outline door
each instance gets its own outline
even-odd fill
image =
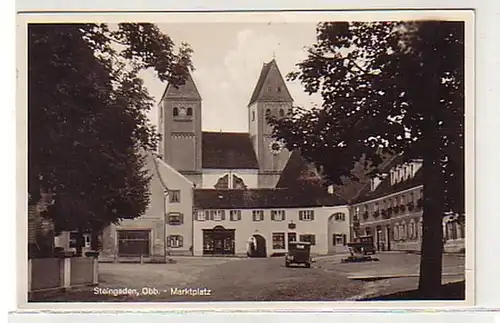
[[[288,235],[288,243],[295,241],[297,241],[297,237],[295,232],[289,232]]]

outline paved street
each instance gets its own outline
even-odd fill
[[[418,277],[395,278],[371,281],[354,280],[349,278],[362,276],[381,275],[418,275],[419,255],[399,254],[378,254],[379,262],[341,264],[340,260],[343,256],[329,256],[317,258],[312,268],[285,268],[283,258],[270,258],[258,259],[178,257],[176,264],[100,264],[100,277],[99,294],[93,288],[57,294],[43,300],[47,301],[215,301],[326,301],[356,299],[417,288]],[[464,258],[459,256],[444,256],[444,282],[464,280]],[[171,295],[175,288],[179,291],[186,287],[208,295],[191,296],[187,295]],[[109,295],[110,289],[124,289],[135,290],[136,294],[114,296]],[[144,295],[147,290],[150,294]]]

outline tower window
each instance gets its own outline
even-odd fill
[[[188,109],[187,107],[187,116],[192,116],[193,114],[193,110],[190,106]]]
[[[283,109],[280,109],[279,114],[280,117],[284,117],[284,113],[285,114]]]
[[[173,116],[175,117],[179,115],[179,109],[176,107],[174,107],[173,110]]]
[[[252,111],[252,121],[255,121],[255,111]]]
[[[277,90],[278,93],[282,92],[281,91],[281,87],[278,87]]]

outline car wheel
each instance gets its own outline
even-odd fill
[[[310,268],[311,266],[311,264],[310,263],[306,263],[305,266],[306,268]]]
[[[287,261],[285,264],[286,267],[290,267],[290,265]]]

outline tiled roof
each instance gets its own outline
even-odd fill
[[[299,151],[295,149],[292,153],[281,175],[276,187],[282,189],[287,189],[291,191],[308,192],[308,194],[318,196],[333,196],[340,204],[347,204],[347,202],[338,195],[331,195],[327,193],[327,189],[323,184],[321,176],[316,171],[314,166],[306,161],[301,155]]]
[[[202,132],[202,168],[211,169],[258,169],[259,167],[253,145],[248,133],[235,133],[213,132]]]
[[[190,73],[189,72],[184,82],[184,83],[176,87],[170,84],[167,85],[163,94],[161,100],[162,102],[165,98],[174,99],[190,99],[201,100],[201,96],[192,77]]]
[[[358,197],[353,203],[361,203],[378,198],[401,191],[409,189],[423,184],[423,170],[424,169],[420,168],[413,177],[398,183],[391,185],[390,175],[383,179],[373,192],[368,184],[361,192]],[[402,163],[402,156],[397,156],[382,169],[382,172],[386,173],[390,171],[391,168]]]
[[[253,209],[276,208],[299,208],[345,205],[345,201],[341,200],[336,196],[329,194],[325,191],[321,194],[304,190],[272,189],[228,189],[224,190],[212,189],[194,189],[194,207],[200,209]]]
[[[288,102],[292,102],[293,100],[275,60],[274,59],[270,62],[264,64],[248,105],[251,105],[255,102],[259,100],[277,101]],[[263,89],[271,86],[272,91],[267,91],[263,90]],[[277,91],[279,87],[280,91]]]

